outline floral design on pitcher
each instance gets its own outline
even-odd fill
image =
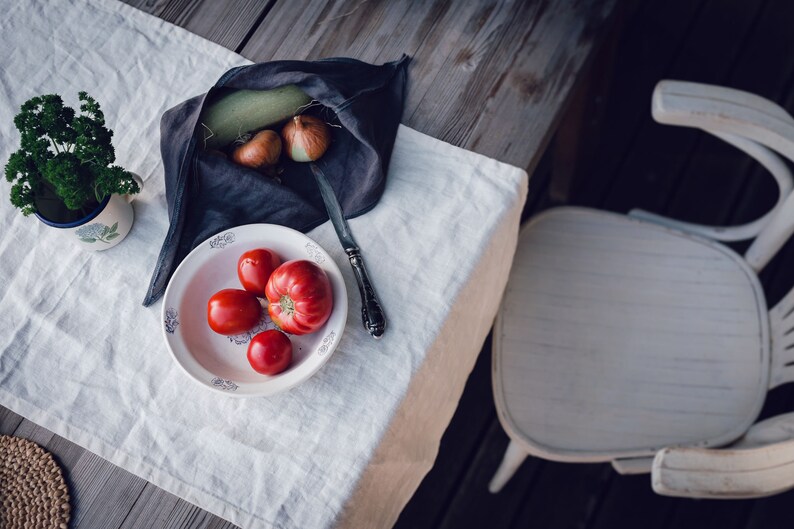
[[[234,382],[230,380],[226,380],[219,377],[214,377],[211,381],[212,384],[222,390],[227,391],[235,391],[239,388]]]
[[[218,235],[209,241],[210,248],[224,248],[235,241],[235,236],[233,232],[226,232]]]
[[[82,242],[89,243],[102,242],[108,244],[114,239],[121,235],[117,232],[118,225],[118,221],[111,226],[108,226],[102,223],[97,222],[97,223],[88,224],[80,227],[74,232]]]
[[[166,332],[170,334],[174,334],[176,328],[179,324],[178,317],[178,312],[173,308],[171,307],[166,310],[164,323]]]

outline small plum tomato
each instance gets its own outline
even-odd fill
[[[272,273],[282,262],[280,257],[272,250],[265,248],[258,248],[246,252],[241,255],[238,261],[237,269],[238,277],[244,289],[255,294],[257,297],[265,297],[265,287]]]
[[[207,306],[207,316],[208,324],[214,332],[224,335],[233,335],[242,333],[252,329],[259,323],[262,317],[263,309],[258,299],[253,293],[239,289],[224,289],[215,293],[209,300]]]
[[[261,374],[268,375],[273,375],[283,372],[290,364],[292,359],[293,349],[290,339],[283,333],[277,330],[268,330],[255,335],[252,339],[248,347],[247,356],[249,362],[254,370]]]

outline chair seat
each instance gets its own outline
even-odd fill
[[[720,244],[626,216],[579,208],[558,208],[537,216],[522,230],[513,267],[494,333],[494,393],[500,419],[506,430],[532,454],[564,461],[597,461],[651,455],[663,447],[681,445],[720,446],[740,437],[755,420],[763,403],[769,379],[769,323],[765,299],[757,277],[740,256]]]

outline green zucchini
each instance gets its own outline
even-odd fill
[[[219,96],[204,107],[199,119],[198,131],[200,143],[205,149],[223,149],[243,134],[273,126],[295,115],[301,107],[311,103],[311,98],[293,84],[269,90],[261,90],[223,89]]]

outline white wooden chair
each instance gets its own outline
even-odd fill
[[[642,211],[632,211],[629,216],[573,207],[556,208],[539,215],[522,228],[512,272],[494,331],[494,393],[499,418],[511,440],[501,465],[489,486],[493,493],[501,488],[528,454],[559,461],[574,462],[610,461],[619,473],[652,472],[652,486],[659,494],[696,497],[737,498],[764,496],[794,487],[794,412],[755,424],[768,390],[794,378],[794,292],[769,311],[757,275],[794,231],[794,201],[791,172],[773,150],[794,161],[794,120],[780,106],[759,97],[732,89],[675,81],[662,81],[653,92],[652,116],[661,123],[700,128],[747,152],[771,172],[780,187],[780,197],[774,208],[761,218],[746,225],[724,228],[679,222]],[[756,237],[743,257],[719,243]]]

